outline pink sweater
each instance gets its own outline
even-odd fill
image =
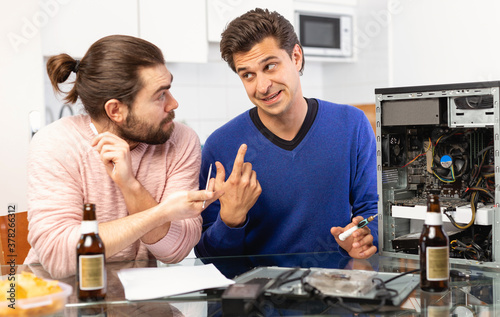
[[[97,151],[89,145],[94,135],[89,126],[90,119],[86,114],[58,120],[38,132],[31,142],[28,162],[28,209],[29,231],[28,240],[32,247],[25,261],[26,264],[39,263],[56,279],[75,274],[76,268],[76,245],[79,240],[83,203],[96,203],[96,214],[98,222],[106,222],[127,216],[128,212],[121,192],[107,173]],[[176,122],[174,131],[170,139],[163,145],[149,145],[141,143],[131,151],[132,167],[137,179],[159,203],[171,193],[180,190],[197,190],[201,156],[201,149],[198,137],[194,131],[186,126]],[[147,245],[139,240],[111,257],[106,261],[115,261],[147,259],[149,251],[157,258],[165,262],[173,263],[178,262],[187,256],[201,236],[201,216],[173,222],[167,235],[155,244]]]

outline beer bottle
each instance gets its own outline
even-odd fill
[[[98,224],[96,220],[95,208],[95,204],[84,204],[83,211],[83,219],[81,227],[81,236],[77,246],[77,265],[76,278],[78,299],[85,301],[103,300],[106,295],[107,285],[105,263],[105,250],[104,245],[98,233]]]
[[[427,201],[427,211],[422,233],[419,240],[420,264],[420,286],[422,290],[430,292],[439,292],[446,291],[449,286],[449,239],[442,227],[442,218],[439,200],[439,196],[435,195],[429,195]]]
[[[107,306],[100,305],[98,306],[87,306],[79,307],[78,310],[78,317],[107,317]]]
[[[436,317],[463,316],[461,315],[455,315],[451,313],[452,307],[452,303],[456,303],[457,300],[452,292],[444,292],[435,293],[422,291],[420,294],[420,305],[421,311],[418,316],[425,317]]]

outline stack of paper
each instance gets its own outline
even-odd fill
[[[234,281],[228,279],[212,264],[207,265],[189,266],[176,266],[157,268],[134,268],[121,270],[117,273],[124,288],[126,300],[144,300],[176,295],[213,288],[226,287],[234,283]]]

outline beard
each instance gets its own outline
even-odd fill
[[[174,111],[171,111],[167,117],[159,123],[156,127],[137,117],[133,111],[128,115],[123,126],[117,126],[117,131],[122,138],[129,141],[144,143],[152,145],[164,144],[170,137],[174,129],[174,125],[172,121],[175,117]],[[169,128],[165,131],[162,127],[169,122],[171,123]]]

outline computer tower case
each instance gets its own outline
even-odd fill
[[[379,199],[379,250],[381,254],[404,258],[418,258],[418,242],[425,218],[427,196],[432,193],[440,196],[444,227],[450,238],[450,262],[500,268],[500,219],[498,203],[500,198],[497,183],[499,179],[500,167],[499,96],[500,81],[465,83],[375,89],[376,106],[377,180]]]

